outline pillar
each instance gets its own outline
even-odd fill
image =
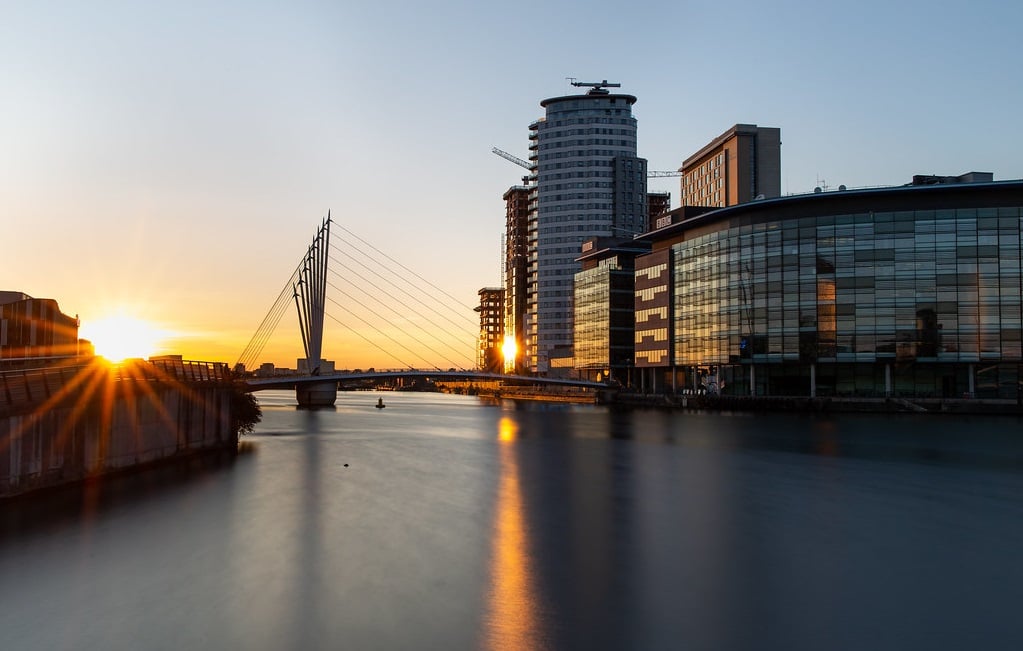
[[[296,396],[299,406],[309,408],[334,406],[337,395],[337,381],[325,381],[321,382],[301,383],[296,386]]]

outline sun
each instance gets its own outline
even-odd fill
[[[118,314],[92,321],[83,321],[81,327],[81,337],[93,343],[96,355],[101,356],[111,362],[117,363],[130,358],[146,358],[156,353],[165,334],[161,330],[152,324],[132,316],[123,314]]]

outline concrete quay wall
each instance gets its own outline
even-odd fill
[[[122,376],[109,372],[82,369],[66,382],[56,386],[50,381],[51,396],[20,408],[0,410],[0,498],[12,496],[205,451],[237,448],[238,435],[232,419],[232,385],[224,382],[191,382],[169,377]]]

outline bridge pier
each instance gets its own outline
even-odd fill
[[[320,382],[299,384],[296,388],[296,395],[299,407],[327,407],[334,406],[336,400],[338,384],[336,380]]]

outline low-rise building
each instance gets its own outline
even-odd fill
[[[20,292],[2,291],[0,295],[0,363],[10,365],[29,361],[54,360],[76,357],[80,352],[78,333],[79,329],[79,318],[62,314],[55,299],[37,299]]]

